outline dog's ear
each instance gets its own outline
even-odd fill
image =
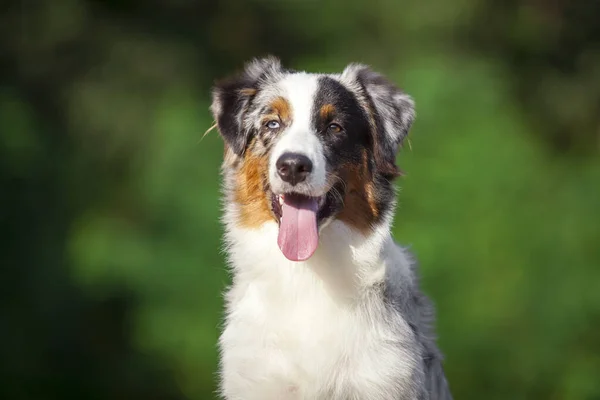
[[[211,109],[219,130],[227,146],[237,155],[242,155],[250,138],[250,128],[244,126],[244,117],[253,99],[260,89],[261,85],[279,74],[283,71],[280,60],[272,56],[256,59],[247,64],[243,72],[235,76],[217,82],[212,93],[212,102]]]
[[[411,97],[403,92],[383,76],[364,65],[358,64],[349,64],[342,73],[342,79],[357,88],[358,92],[364,96],[363,102],[372,121],[375,126],[373,141],[375,162],[380,172],[385,176],[392,178],[400,174],[395,162],[396,155],[399,146],[407,135],[415,117],[414,102]]]

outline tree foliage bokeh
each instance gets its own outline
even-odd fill
[[[219,175],[222,145],[217,135],[201,136],[213,122],[208,111],[211,82],[236,70],[249,58],[274,53],[292,68],[333,72],[353,61],[369,63],[392,78],[416,98],[418,119],[398,162],[405,172],[393,234],[419,257],[425,290],[438,306],[438,332],[452,389],[457,399],[600,399],[600,108],[600,1],[439,0],[375,1],[226,0],[218,1],[60,0],[44,2],[6,0],[0,11],[0,220],[1,226],[0,399],[214,399],[217,343],[223,291],[228,279],[220,249]]]

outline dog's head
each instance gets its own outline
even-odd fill
[[[390,213],[394,205],[394,193],[392,181],[399,173],[395,163],[396,153],[414,118],[413,100],[380,75],[363,65],[351,64],[340,74],[311,74],[284,69],[276,58],[271,57],[250,62],[241,74],[218,83],[213,92],[212,111],[225,144],[225,172],[230,183],[225,188],[236,209],[235,223],[247,228],[255,228],[271,222],[279,223],[278,246],[288,259],[298,261],[307,260],[317,249],[319,230],[334,218],[365,234]]]

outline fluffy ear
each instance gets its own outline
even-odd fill
[[[274,57],[270,56],[265,58],[254,60],[247,64],[243,72],[239,74],[216,83],[212,93],[212,102],[211,109],[219,130],[226,144],[238,155],[242,155],[250,138],[250,129],[244,126],[244,117],[254,97],[258,92],[262,84],[283,71],[280,61]]]
[[[342,72],[342,79],[352,85],[358,86],[357,90],[364,96],[364,101],[375,127],[373,142],[376,162],[379,170],[386,176],[392,178],[399,175],[399,171],[395,163],[396,154],[399,146],[408,133],[415,116],[414,103],[411,97],[403,92],[379,73],[373,71],[367,66],[359,64],[351,64]]]

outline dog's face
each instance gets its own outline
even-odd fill
[[[393,179],[398,175],[395,158],[398,147],[406,135],[414,117],[413,101],[380,75],[361,65],[351,64],[340,75],[311,74],[283,69],[279,61],[273,57],[249,63],[242,74],[217,84],[214,90],[212,109],[220,132],[225,142],[225,171],[228,201],[235,203],[235,223],[247,228],[255,228],[274,221],[279,224],[278,245],[285,256],[294,262],[308,259],[317,249],[319,230],[333,219],[338,219],[354,229],[367,233],[393,209],[394,203]]]

